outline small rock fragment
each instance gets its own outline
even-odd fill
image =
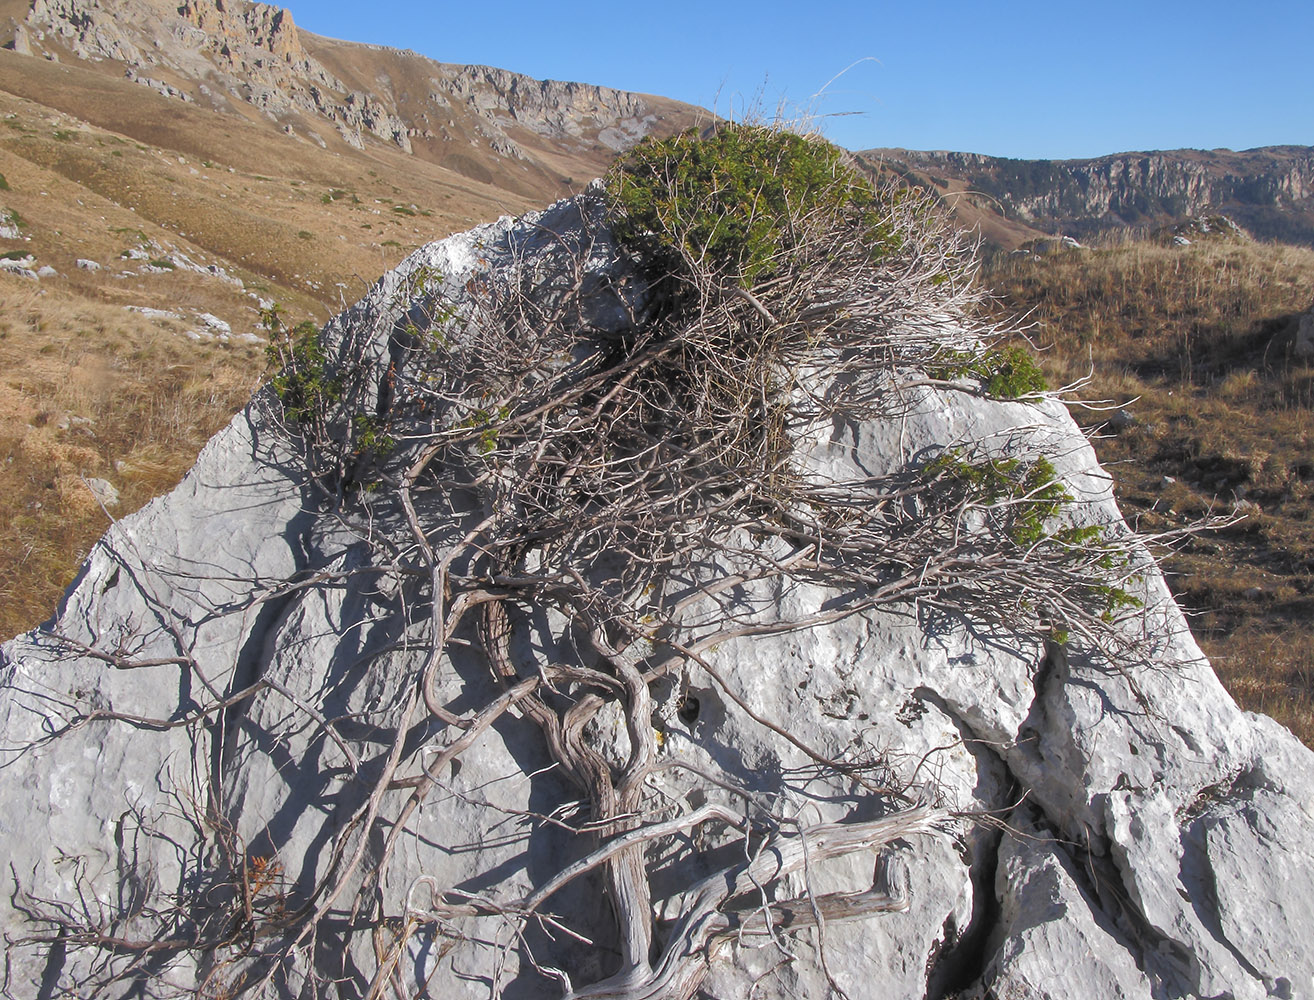
[[[108,481],[102,478],[84,478],[84,482],[98,503],[106,507],[116,506],[119,502],[120,496],[118,490]]]

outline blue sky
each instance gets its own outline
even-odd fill
[[[444,62],[492,64],[541,78],[576,80],[671,97],[734,114],[755,103],[773,111],[780,103],[822,115],[823,129],[834,142],[855,149],[879,146],[961,150],[1025,158],[1069,158],[1140,149],[1249,147],[1287,143],[1314,146],[1314,80],[1308,50],[1314,34],[1314,1],[1234,2],[1161,0],[1073,2],[939,2],[792,3],[638,2],[593,0],[439,4],[417,0],[372,0],[367,5],[343,0],[284,0],[299,26],[329,37],[408,48]]]

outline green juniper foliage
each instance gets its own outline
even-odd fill
[[[927,372],[933,378],[948,380],[972,378],[980,381],[986,394],[1002,399],[1021,399],[1038,395],[1049,388],[1046,378],[1030,352],[1020,345],[1010,345],[1000,348],[991,348],[980,352],[962,351],[949,352]]]
[[[694,129],[664,140],[646,139],[615,165],[607,179],[617,236],[621,243],[659,268],[681,270],[682,259],[714,270],[729,280],[747,285],[773,274],[797,248],[799,223],[818,213],[866,219],[872,228],[869,243],[883,243],[895,240],[871,183],[848,163],[842,150],[824,141],[773,128],[748,125],[722,125],[703,137]]]
[[[1131,564],[1124,547],[1111,545],[1108,525],[1057,525],[1076,500],[1060,481],[1052,463],[1042,455],[1030,461],[1012,458],[969,461],[960,449],[948,449],[922,469],[924,477],[942,488],[942,501],[961,510],[970,507],[984,512],[992,528],[1017,546],[1025,548],[1045,547],[1057,551],[1103,551],[1094,562],[1094,568],[1107,573],[1107,578],[1093,578],[1085,588],[1087,598],[1108,617],[1120,609],[1139,607],[1142,602],[1113,580]]]
[[[725,427],[740,422],[758,462],[780,469],[783,482],[790,478],[791,373],[828,350],[856,349],[851,356],[896,371],[900,354],[935,380],[976,382],[987,397],[1030,400],[1050,388],[1032,355],[1023,345],[977,346],[991,338],[910,347],[902,325],[879,353],[850,333],[863,328],[847,307],[818,312],[816,302],[871,281],[898,281],[907,263],[904,243],[924,225],[931,225],[930,210],[909,191],[879,188],[847,162],[843,152],[822,141],[767,127],[722,125],[701,135],[692,130],[669,139],[644,141],[614,167],[606,180],[613,230],[658,290],[666,321],[693,335],[678,356],[678,366],[698,366],[699,404],[721,414]],[[1129,566],[1126,548],[1103,527],[1068,523],[1074,500],[1046,458],[978,461],[952,449],[923,469],[927,522],[951,541],[962,528],[959,518],[970,509],[983,538],[1020,563],[1067,568],[1066,592],[1098,617],[1137,603],[1123,587]],[[971,281],[971,257],[948,252],[922,273],[927,300],[951,296]],[[880,395],[879,381],[856,372],[854,384]],[[662,374],[664,385],[683,385],[683,369]],[[843,278],[813,282],[811,276],[834,267]]]
[[[330,373],[329,360],[320,338],[319,327],[312,321],[305,321],[290,330],[281,321],[282,309],[276,305],[262,312],[262,324],[270,334],[267,355],[270,368],[276,371],[269,383],[282,404],[285,420],[298,425],[322,418],[326,409],[342,399],[343,385],[341,378]]]
[[[1053,465],[1043,456],[1029,463],[1016,459],[994,459],[974,463],[967,460],[960,449],[949,449],[925,466],[924,472],[928,478],[941,481],[946,491],[966,503],[995,509],[998,515],[994,518],[1007,536],[1020,545],[1032,544],[1045,536],[1045,523],[1072,501],[1071,494],[1056,480]]]

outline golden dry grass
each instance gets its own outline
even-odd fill
[[[1051,383],[1065,384],[1089,373],[1092,382],[1081,394],[1124,404],[1134,421],[1106,428],[1094,446],[1115,477],[1125,514],[1149,530],[1180,523],[1205,512],[1239,509],[1248,516],[1233,528],[1196,540],[1166,562],[1170,583],[1192,615],[1193,628],[1226,684],[1242,706],[1272,715],[1314,746],[1314,397],[1314,367],[1292,353],[1295,314],[1309,307],[1314,293],[1314,250],[1219,239],[1176,248],[1141,242],[1039,257],[1016,255],[998,260],[986,279],[1001,297],[1001,308],[1029,313]],[[1075,411],[1079,420],[1092,427],[1110,416]]]
[[[84,480],[91,477],[108,480],[122,495],[110,512],[117,517],[130,512],[176,483],[204,443],[248,399],[262,368],[262,348],[249,344],[196,343],[184,335],[191,324],[141,314],[19,278],[1,276],[0,281],[0,364],[5,388],[0,397],[0,633],[12,635],[48,617],[90,546],[109,522]]]
[[[197,313],[210,313],[230,323],[235,336],[258,330],[260,299],[279,301],[292,321],[327,318],[414,247],[483,218],[528,207],[525,201],[427,164],[405,163],[401,152],[319,149],[264,127],[164,101],[141,87],[0,52],[0,211],[25,223],[18,239],[0,239],[0,253],[29,253],[59,274],[39,282],[0,273],[0,359],[5,379],[0,416],[0,639],[47,619],[89,548],[109,524],[83,479],[108,479],[122,494],[112,514],[120,517],[175,486],[206,440],[245,403],[265,367],[260,346],[188,340]],[[159,259],[180,251],[201,266],[216,264],[243,284],[178,269],[157,274],[121,255],[137,250]],[[170,311],[180,318],[149,318],[129,306]],[[101,263],[100,271],[79,270],[79,257]]]
[[[107,523],[82,478],[105,478],[123,492],[118,516],[172,487],[210,434],[244,403],[264,364],[260,348],[193,343],[183,335],[189,322],[147,318],[124,307],[144,306],[189,316],[206,311],[230,323],[236,335],[257,329],[259,299],[279,302],[292,323],[310,317],[321,321],[359,297],[374,280],[414,248],[471,225],[549,202],[603,170],[613,154],[585,136],[566,144],[520,127],[514,131],[533,161],[492,155],[468,110],[452,107],[460,142],[443,144],[416,136],[414,156],[381,142],[354,150],[325,121],[298,119],[291,133],[253,107],[237,102],[228,114],[168,99],[124,79],[118,64],[47,61],[0,49],[0,210],[25,221],[18,239],[0,239],[0,252],[28,252],[60,274],[39,284],[0,273],[0,355],[7,387],[0,408],[0,509],[4,544],[0,557],[0,639],[49,617],[80,559]],[[427,96],[432,65],[418,58],[314,38],[318,53],[363,88],[385,85]],[[138,249],[162,258],[178,250],[200,265],[216,264],[243,285],[179,270],[153,275],[119,255]],[[657,98],[652,105],[676,131],[694,110]],[[78,270],[79,257],[104,264],[100,272]]]

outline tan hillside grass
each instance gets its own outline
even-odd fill
[[[1170,583],[1193,616],[1193,628],[1228,687],[1243,706],[1270,714],[1314,746],[1314,398],[1314,367],[1292,355],[1294,317],[1314,300],[1314,250],[1220,239],[1175,248],[1140,242],[1038,257],[1016,254],[996,260],[987,279],[1001,297],[1001,308],[1028,313],[1051,382],[1065,384],[1090,373],[1093,381],[1081,394],[1123,404],[1135,422],[1113,421],[1093,443],[1115,477],[1125,514],[1151,530],[1205,513],[1237,509],[1247,517],[1230,530],[1199,539],[1169,561]],[[1096,428],[1113,414],[1073,410],[1085,425]]]
[[[0,399],[0,632],[10,636],[47,618],[93,542],[110,524],[84,480],[90,476],[107,480],[122,494],[110,514],[123,516],[174,485],[204,443],[248,398],[262,369],[263,348],[252,344],[197,343],[184,336],[189,323],[155,318],[19,278],[0,276],[0,364],[5,384]]]
[[[124,493],[116,517],[174,486],[208,436],[245,402],[265,363],[261,347],[194,343],[183,336],[195,323],[145,318],[128,306],[217,315],[238,335],[258,330],[261,303],[278,302],[292,326],[309,317],[321,322],[355,300],[411,250],[453,232],[550,202],[605,171],[614,152],[585,132],[566,143],[526,126],[513,129],[529,161],[491,150],[472,111],[454,104],[444,116],[452,141],[414,136],[415,156],[371,139],[362,150],[347,145],[328,121],[296,115],[274,120],[252,105],[234,100],[224,113],[161,96],[124,78],[122,66],[111,61],[47,60],[0,48],[0,214],[24,223],[17,239],[0,239],[0,253],[27,253],[59,274],[39,283],[0,273],[0,349],[7,389],[0,407],[0,480],[5,548],[0,554],[0,639],[47,618],[86,550],[108,523],[80,477],[106,478]],[[306,36],[318,55],[357,88],[392,87],[408,114],[427,101],[434,65],[415,56]],[[203,267],[214,265],[243,284],[177,269],[156,274],[123,255],[141,251],[154,260],[180,252]],[[695,109],[654,97],[649,103],[677,129]],[[78,270],[78,258],[102,264],[100,271]]]
[[[59,273],[40,282],[0,273],[0,354],[6,391],[0,396],[0,637],[6,638],[49,617],[85,554],[109,523],[82,478],[106,478],[122,493],[111,514],[120,517],[175,486],[206,440],[245,403],[265,368],[263,346],[189,341],[196,313],[210,313],[229,323],[235,337],[259,331],[260,302],[278,301],[291,321],[328,318],[414,247],[481,220],[529,207],[525,200],[389,150],[322,149],[265,125],[216,115],[160,98],[143,87],[0,52],[0,210],[23,221],[19,239],[0,239],[0,253],[28,254]],[[125,255],[137,250],[159,259],[179,251],[203,267],[214,264],[243,284],[178,269],[155,274]],[[128,306],[177,312],[181,319],[151,319]],[[80,257],[103,265],[98,272],[78,269]]]

